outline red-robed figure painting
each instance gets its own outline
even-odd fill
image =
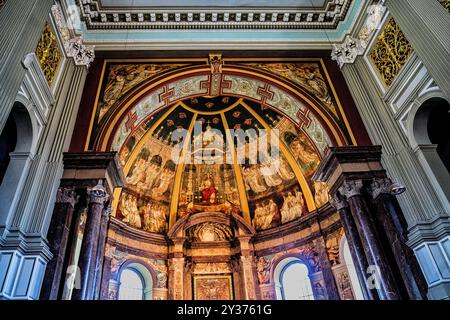
[[[202,201],[209,204],[213,204],[216,203],[217,190],[215,187],[214,181],[211,175],[207,175],[204,180],[202,184]]]

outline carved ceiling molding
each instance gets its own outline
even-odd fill
[[[364,54],[372,38],[380,27],[386,12],[386,8],[384,5],[384,1],[380,1],[380,3],[369,6],[366,19],[363,26],[356,36],[347,35],[344,41],[341,43],[333,45],[332,54],[332,59],[336,61],[341,68],[346,64],[350,64],[354,63],[357,57]]]
[[[106,8],[101,6],[101,0],[76,0],[80,10],[81,19],[85,22],[88,29],[196,29],[304,29],[336,29],[342,20],[344,21],[354,0],[328,0],[324,7],[290,9],[282,8],[266,8],[262,9],[250,8],[216,8],[212,9],[200,8],[175,9],[145,8],[124,9],[120,8]]]

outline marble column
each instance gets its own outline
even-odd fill
[[[244,292],[245,296],[243,298],[246,300],[257,300],[256,293],[256,286],[255,273],[256,271],[254,267],[255,263],[254,262],[254,256],[246,255],[241,255],[240,259],[242,274],[242,284],[244,288]]]
[[[340,194],[346,197],[359,234],[361,239],[369,266],[375,267],[374,274],[377,286],[378,294],[381,300],[401,300],[400,292],[395,280],[394,274],[383,251],[372,217],[367,204],[362,194],[363,190],[363,180],[346,180],[339,189]]]
[[[95,282],[94,299],[96,300],[100,299],[101,295],[101,290],[103,274],[103,267],[106,242],[108,227],[109,222],[111,214],[111,202],[107,202],[107,206],[103,212],[101,219],[100,229],[98,237],[98,247],[95,266]]]
[[[183,257],[176,258],[171,258],[169,261],[169,296],[171,300],[184,300],[184,280],[183,282],[184,276],[183,277],[184,269],[184,262],[185,262]]]
[[[245,294],[244,285],[243,287],[242,280],[242,274],[241,269],[240,258],[236,256],[233,256],[230,260],[230,264],[232,272],[233,280],[233,285],[235,300],[244,300]]]
[[[86,223],[80,252],[79,265],[80,269],[81,285],[80,289],[76,288],[73,290],[72,299],[75,300],[91,300],[94,298],[95,276],[96,261],[99,242],[99,235],[101,224],[102,215],[104,211],[105,200],[109,199],[105,189],[102,185],[98,185],[88,190],[88,210]]]
[[[398,202],[391,192],[392,180],[385,178],[383,179],[373,179],[370,189],[373,199],[376,219],[378,223],[385,231],[386,236],[394,257],[398,266],[410,299],[415,300],[427,300],[427,290],[428,286],[412,249],[406,244],[407,240],[406,232],[407,226],[405,219],[402,217],[400,208]]]
[[[313,241],[315,250],[318,254],[318,257],[322,271],[322,274],[327,292],[328,300],[341,300],[340,295],[332,269],[331,263],[330,263],[326,249],[325,241],[323,237],[319,237]]]
[[[416,52],[437,84],[444,93],[450,102],[450,31],[450,20],[448,11],[436,0],[386,0],[385,4]]]
[[[349,248],[355,267],[358,278],[361,285],[362,292],[365,300],[379,300],[376,289],[368,287],[367,272],[369,265],[367,261],[360,237],[359,238],[357,227],[349,209],[348,202],[335,194],[330,201],[331,205],[337,210],[340,216],[344,229]]]
[[[253,253],[252,246],[250,242],[251,236],[239,236],[238,238],[240,246],[240,256],[239,260],[241,269],[241,285],[243,288],[243,299],[248,300],[258,300],[257,291],[257,282],[255,257]]]
[[[184,278],[185,266],[184,249],[185,237],[175,237],[171,239],[173,244],[170,249],[171,253],[171,257],[169,260],[169,300],[184,300]]]
[[[48,262],[41,290],[40,299],[43,300],[57,300],[63,273],[63,268],[66,257],[68,246],[69,235],[72,228],[74,208],[78,198],[74,189],[75,188],[59,188],[47,239],[53,256],[52,260]]]

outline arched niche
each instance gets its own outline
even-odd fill
[[[152,300],[154,295],[153,292],[157,279],[155,271],[149,265],[142,261],[136,259],[132,259],[124,262],[121,266],[117,273],[116,279],[117,287],[118,285],[117,299],[120,299],[120,292],[123,279],[122,280],[123,273],[127,270],[131,271],[138,275],[138,276],[142,282],[142,300]]]
[[[28,170],[32,160],[36,141],[32,117],[24,104],[20,102],[16,102],[13,107],[9,116],[6,127],[2,133],[2,139],[6,140],[11,139],[10,141],[4,141],[9,154],[4,157],[7,164],[0,186],[0,219],[0,227],[8,225],[11,218],[11,212],[13,212],[24,184]]]
[[[410,143],[418,159],[422,165],[435,189],[444,207],[450,207],[450,134],[448,128],[448,124],[450,120],[450,103],[441,96],[440,92],[432,91],[419,98],[415,103],[410,113],[408,120],[408,135]]]

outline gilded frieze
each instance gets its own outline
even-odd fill
[[[413,50],[409,42],[392,17],[386,24],[378,37],[376,42],[370,54],[371,59],[385,85],[389,87],[407,61]]]
[[[62,57],[61,52],[59,48],[57,39],[50,25],[51,24],[46,23],[44,30],[39,40],[38,44],[36,48],[36,55],[46,79],[49,85],[52,86],[56,76]]]

